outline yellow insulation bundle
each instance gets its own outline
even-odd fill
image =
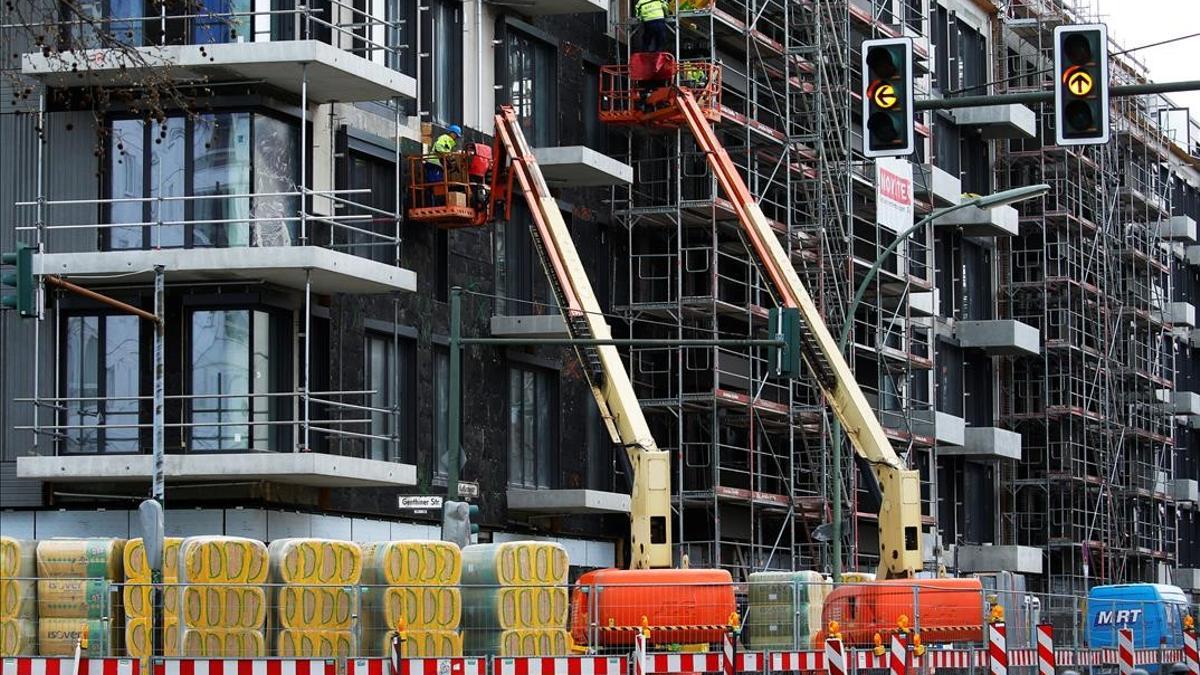
[[[123,578],[123,550],[125,541],[120,539],[52,539],[40,541],[37,546],[36,557],[37,576],[43,578],[76,579],[80,578],[103,579],[120,582]]]
[[[320,586],[289,585],[279,588],[277,605],[274,609],[275,620],[282,628],[301,629],[318,629],[326,631],[346,630],[352,628],[354,599],[352,589],[336,587]]]
[[[153,608],[152,587],[148,582],[133,584],[127,584],[122,588],[123,608],[127,617],[132,618],[143,618],[148,616]],[[167,616],[178,616],[180,590],[179,586],[166,586],[163,590],[163,609]]]
[[[12,579],[17,578],[33,578],[36,573],[35,557],[37,542],[30,540],[21,540],[6,536],[0,536],[0,578]]]
[[[566,585],[569,564],[566,549],[556,542],[520,541],[495,544],[477,544],[468,546],[462,550],[462,584],[467,585],[543,586]]]
[[[125,630],[125,645],[128,656],[135,658],[144,658],[150,656],[153,645],[148,630],[150,622],[150,618],[137,618],[128,620]],[[167,617],[162,631],[164,652],[166,656],[179,656],[179,628],[178,619]]]
[[[38,643],[40,656],[73,656],[75,647],[86,627],[88,635],[88,648],[81,653],[89,657],[115,656],[118,652],[119,644],[115,621],[71,618],[41,618],[38,625]]]
[[[393,629],[402,626],[406,628],[425,630],[455,630],[460,624],[462,608],[462,601],[459,589],[454,588],[414,586],[416,587],[389,587],[383,590],[383,625]]]
[[[98,619],[113,616],[118,607],[117,586],[104,579],[52,579],[42,579],[37,582],[38,600],[38,614],[41,619],[52,618]]]
[[[240,583],[261,584],[266,582],[269,568],[267,549],[261,541],[237,537],[213,536],[188,537],[182,541],[179,548],[179,582],[184,583]]]
[[[266,596],[262,587],[247,585],[192,585],[183,587],[180,602],[180,621],[185,628],[217,629],[262,629],[266,618]]]
[[[571,649],[571,641],[569,633],[564,629],[514,629],[516,630],[493,631],[476,630],[468,631],[465,640],[465,654],[470,655],[495,655],[501,657],[539,656],[564,656],[569,654]]]
[[[497,588],[468,587],[463,589],[463,625],[473,628],[511,629],[547,628],[565,628],[568,619],[569,603],[567,587],[546,587],[508,586]]]
[[[454,586],[460,582],[462,571],[462,555],[458,546],[450,542],[427,540],[400,540],[362,544],[363,568],[362,583],[369,585],[383,585],[402,586],[425,585]]]
[[[324,585],[358,584],[361,578],[363,563],[362,550],[357,543],[327,539],[304,538],[274,540],[268,548],[271,581],[277,583]]]
[[[0,657],[31,656],[37,655],[37,646],[38,628],[36,622],[28,619],[17,618],[15,619],[0,619]]]
[[[328,658],[353,656],[353,633],[347,630],[292,629],[284,629],[278,632],[276,640],[276,655],[280,657],[324,657]]]
[[[36,582],[31,579],[20,579],[6,578],[0,580],[0,620],[34,619],[37,615],[36,590]]]
[[[0,536],[0,620],[36,619],[36,565],[35,560],[36,542]],[[18,624],[14,623],[11,629],[14,636],[19,635]]]
[[[403,653],[404,657],[447,657],[463,655],[463,636],[456,631],[436,630],[406,630],[404,634]],[[390,656],[393,631],[375,631],[370,641],[374,647],[371,656]]]
[[[142,538],[136,538],[128,541],[123,551],[123,563],[125,579],[129,582],[140,583],[148,583],[152,581],[151,573],[146,557]],[[178,571],[179,549],[183,539],[176,537],[165,537],[164,541],[163,560],[163,582],[170,584],[178,582]]]
[[[263,631],[248,629],[216,629],[186,628],[181,631],[180,646],[180,655],[187,657],[261,657],[266,656]]]

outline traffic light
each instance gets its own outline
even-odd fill
[[[479,518],[480,514],[479,506],[459,501],[445,501],[443,506],[442,540],[455,543],[461,548],[471,544],[475,535],[479,532],[479,526],[473,522]]]
[[[784,340],[785,345],[781,347],[771,347],[769,361],[772,372],[779,377],[794,378],[799,376],[802,365],[800,346],[800,314],[798,308],[776,307],[769,310],[768,330],[771,338]]]
[[[1109,139],[1109,109],[1107,31],[1104,24],[1057,26],[1054,31],[1054,70],[1056,74],[1055,94],[1056,140],[1057,145],[1086,145],[1107,143]]]
[[[911,37],[865,40],[862,47],[863,142],[864,153],[867,157],[904,156],[912,154],[914,150],[913,65],[913,50]]]
[[[5,287],[0,295],[0,307],[16,309],[21,317],[37,317],[37,311],[35,305],[35,288],[32,264],[33,247],[18,243],[17,251],[0,253],[0,264],[13,267],[14,269],[4,271],[0,276],[0,285]]]

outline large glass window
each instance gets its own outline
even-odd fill
[[[143,0],[77,0],[63,5],[64,20],[71,29],[70,36],[80,48],[99,48],[122,44],[132,46],[143,46],[145,39],[142,18],[147,16]]]
[[[62,436],[64,453],[134,453],[140,451],[138,423],[140,358],[139,318],[125,315],[86,315],[66,317],[65,361],[63,386],[65,431]]]
[[[548,489],[554,487],[556,471],[554,457],[557,451],[557,420],[558,398],[556,372],[519,365],[511,365],[509,371],[509,484],[532,489]]]
[[[250,135],[250,115],[246,113],[221,113],[200,116],[192,136],[193,168],[193,187],[195,218],[194,245],[198,247],[217,246],[244,246],[249,243],[248,232],[251,142]]]
[[[509,30],[507,37],[508,97],[531,144],[536,147],[556,145],[557,136],[556,114],[557,110],[557,93],[556,52],[550,44],[516,30]]]
[[[434,477],[442,479],[447,478],[448,468],[450,390],[449,365],[449,350],[440,346],[434,353],[434,380],[435,384],[434,407],[434,447],[436,454],[436,462],[434,466]],[[466,461],[465,450],[460,446],[459,466],[461,470]],[[460,405],[462,399],[460,389]]]
[[[348,231],[346,236],[353,245],[350,250],[355,255],[390,264],[397,264],[395,245],[388,238],[396,237],[396,222],[378,211],[394,213],[396,201],[395,163],[365,153],[352,151],[349,155],[348,189],[366,189],[370,192],[346,195],[348,199],[368,208],[348,207],[344,213],[366,216],[349,222],[354,228],[376,233],[383,236],[373,236],[364,232]]]
[[[250,41],[250,27],[251,0],[194,0],[188,6],[196,16],[192,21],[191,44],[209,44]]]
[[[283,436],[279,422],[283,420],[284,399],[267,395],[278,390],[279,370],[282,360],[275,352],[280,339],[270,313],[262,310],[238,309],[196,310],[191,313],[191,449],[196,452],[241,450],[276,451],[291,449],[281,447]]]
[[[367,388],[370,392],[371,420],[370,435],[377,437],[371,439],[369,457],[376,460],[413,463],[413,445],[415,414],[413,352],[411,342],[404,340],[394,341],[392,336],[372,333],[367,336],[366,354],[367,358]]]
[[[449,0],[433,0],[430,5],[432,69],[431,77],[427,79],[432,85],[424,89],[430,97],[427,108],[432,113],[433,121],[442,124],[461,123],[463,106],[462,29],[461,19],[462,3]]]

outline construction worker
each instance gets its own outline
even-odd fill
[[[445,178],[447,156],[456,150],[458,140],[461,136],[462,131],[460,126],[456,124],[451,124],[445,133],[439,136],[435,141],[432,147],[433,153],[427,155],[424,164],[425,182],[428,187],[428,193],[431,205],[436,205],[434,188],[435,184],[442,183]]]
[[[641,22],[641,40],[643,52],[661,52],[666,43],[668,35],[666,21],[668,5],[666,0],[635,0],[634,9],[634,14]]]
[[[700,66],[700,64],[694,61],[681,62],[680,75],[680,85],[686,88],[698,91],[704,88],[708,83],[708,75],[705,69]]]

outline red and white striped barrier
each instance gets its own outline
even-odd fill
[[[824,653],[815,651],[793,651],[791,652],[774,652],[769,655],[769,665],[771,673],[783,672],[804,671],[825,670],[825,664]]]
[[[585,656],[570,656],[568,657],[516,657],[495,659],[493,665],[493,675],[627,675],[627,662],[625,658],[619,657]]]
[[[396,675],[395,667],[399,667],[399,675],[487,675],[486,659],[478,658],[448,657],[450,658],[400,658],[398,664],[389,658],[348,659],[346,666],[346,675]]]
[[[1005,623],[1000,622],[989,624],[988,639],[989,672],[993,675],[1008,675],[1008,655]]]
[[[906,636],[899,634],[894,634],[891,641],[889,659],[889,669],[890,675],[907,675],[908,663],[908,657],[907,640]]]
[[[1118,632],[1118,663],[1120,675],[1131,675],[1135,665],[1135,655],[1132,629],[1127,628],[1121,628]]]
[[[725,673],[724,653],[709,652],[705,653],[651,653],[646,656],[646,673]],[[736,672],[758,671],[762,669],[764,659],[762,653],[750,652],[736,653],[734,666]]]
[[[1195,630],[1187,630],[1184,635],[1184,646],[1183,650],[1184,662],[1188,669],[1190,675],[1200,675],[1200,647]]]
[[[847,671],[844,645],[841,639],[827,639],[825,642],[825,653],[826,669],[829,675],[846,675]]]
[[[0,670],[3,675],[69,675],[74,671],[74,658],[10,657],[2,659]],[[109,658],[81,658],[79,664],[79,675],[134,675],[136,664],[135,659]]]
[[[1053,626],[1049,624],[1038,624],[1036,627],[1038,667],[1039,675],[1055,675],[1057,660],[1054,650],[1053,637]]]
[[[736,675],[735,660],[735,644],[732,634],[726,633],[723,638],[722,645],[722,672],[726,675]]]
[[[192,658],[167,658],[156,664],[155,675],[337,675],[337,666],[335,660],[317,659],[214,659]]]
[[[647,648],[645,635],[640,630],[635,636],[635,642],[633,655],[634,667],[634,675],[645,675],[648,667],[647,658]]]

